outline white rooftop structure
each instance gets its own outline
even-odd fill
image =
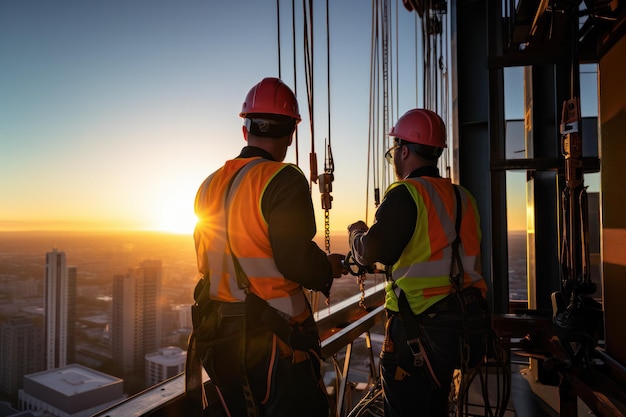
[[[179,347],[171,346],[166,347],[160,348],[158,352],[152,353],[146,355],[146,360],[165,366],[175,366],[181,363],[184,363],[186,358],[186,352]]]
[[[24,387],[19,393],[20,410],[40,410],[59,417],[83,417],[90,416],[121,401],[125,398],[123,391],[123,380],[91,369],[77,364],[72,364],[64,367],[31,374],[24,376]]]
[[[158,349],[160,351],[145,355],[146,367],[146,385],[150,386],[166,380],[184,371],[187,352],[178,347],[173,346],[169,346]]]

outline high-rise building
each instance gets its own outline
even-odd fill
[[[114,275],[111,331],[114,363],[120,368],[120,372],[125,376],[132,374],[143,375],[145,367],[145,355],[157,351],[161,346],[161,314],[160,303],[162,266],[160,260],[148,260],[141,263],[140,267],[129,270],[125,275]]]
[[[37,324],[32,318],[24,315],[11,317],[0,325],[0,391],[12,397],[16,396],[23,383],[23,376],[34,372],[38,372],[44,369],[41,323]]]
[[[76,307],[76,267],[66,267],[65,252],[54,249],[46,254],[46,261],[44,285],[44,305],[45,361],[46,369],[53,369],[65,366],[74,358]]]
[[[76,311],[77,277],[77,267],[73,266],[68,266],[67,271],[68,276],[67,297],[67,324],[66,335],[67,333],[66,341],[66,362],[68,365],[75,363],[76,339],[76,324],[77,320]]]

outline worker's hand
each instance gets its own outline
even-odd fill
[[[328,254],[327,257],[332,267],[332,272],[333,278],[339,278],[343,275],[349,274],[349,270],[345,262],[345,257],[344,255],[333,253],[335,254]]]
[[[349,234],[352,234],[354,230],[355,231],[360,231],[364,232],[368,230],[369,229],[365,222],[361,221],[358,221],[354,223],[349,225],[348,228]]]

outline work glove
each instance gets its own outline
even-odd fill
[[[333,278],[339,278],[343,275],[349,274],[349,270],[345,264],[345,255],[333,253],[334,254],[328,254],[327,257],[332,267],[332,272]]]

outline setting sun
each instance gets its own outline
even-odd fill
[[[197,219],[192,209],[191,210],[187,201],[183,202],[172,201],[167,204],[162,205],[157,209],[155,211],[155,218],[154,229],[160,231],[181,234],[192,234],[196,223]]]

